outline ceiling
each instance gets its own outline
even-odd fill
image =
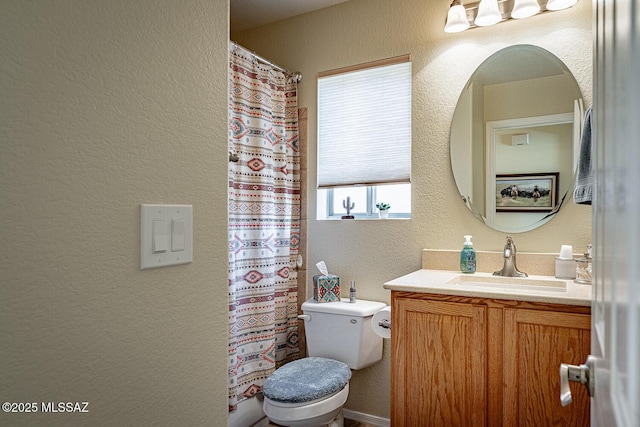
[[[553,55],[542,49],[529,46],[512,46],[504,49],[491,56],[480,65],[472,77],[474,82],[486,85],[490,85],[566,74],[568,71],[563,63]]]
[[[231,33],[235,33],[254,28],[288,18],[306,13],[347,1],[348,0],[230,0],[230,25]]]

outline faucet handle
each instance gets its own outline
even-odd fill
[[[507,244],[506,242],[505,248],[509,247],[514,254],[516,251],[516,246],[514,242],[512,237],[509,235],[507,235]]]

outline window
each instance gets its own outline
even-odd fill
[[[348,197],[355,205],[351,213],[358,218],[377,217],[376,203],[383,202],[391,205],[391,217],[410,218],[411,206],[410,162],[411,155],[411,58],[407,55],[362,65],[320,73],[318,84],[318,218],[338,218],[347,212],[342,202]]]
[[[378,218],[378,211],[375,204],[382,201],[391,205],[390,218],[410,218],[411,206],[411,184],[396,184],[394,185],[371,186],[325,189],[318,189],[318,219],[339,219],[342,215],[346,215],[347,211],[343,204],[348,196],[355,206],[350,213],[359,219],[374,218]]]

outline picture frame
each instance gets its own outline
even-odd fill
[[[557,201],[559,174],[558,172],[551,172],[547,173],[512,174],[508,175],[496,175],[496,212],[551,212],[557,205]]]

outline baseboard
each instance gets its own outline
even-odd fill
[[[268,418],[267,417],[263,417],[263,418],[254,424],[253,424],[249,427],[268,427],[270,426],[270,422]]]
[[[344,418],[364,423],[376,427],[390,427],[390,419],[375,416],[367,414],[346,409],[343,410]]]

